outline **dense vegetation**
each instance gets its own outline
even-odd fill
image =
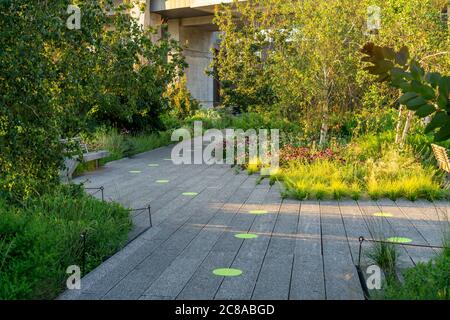
[[[7,193],[18,200],[47,191],[49,187],[58,183],[59,170],[64,154],[60,139],[73,137],[82,132],[95,131],[95,127],[102,124],[132,131],[154,131],[163,128],[158,116],[169,108],[170,97],[164,91],[184,71],[185,63],[178,43],[165,37],[155,42],[151,40],[155,30],[149,29],[143,30],[135,19],[128,14],[129,5],[119,6],[112,17],[106,14],[107,1],[79,0],[79,6],[83,14],[81,30],[71,30],[66,27],[68,1],[56,0],[45,6],[38,2],[22,1],[1,1],[0,6],[0,136],[0,192]]]
[[[132,0],[116,7],[113,16],[107,13],[111,0],[76,0],[83,13],[81,30],[71,30],[66,27],[68,0],[39,1],[0,0],[0,299],[23,298],[53,298],[63,289],[66,266],[80,263],[80,234],[87,232],[87,271],[93,268],[122,245],[131,226],[127,210],[115,204],[102,203],[85,194],[79,187],[60,185],[59,174],[65,156],[82,153],[78,146],[62,145],[61,138],[81,137],[92,149],[107,149],[111,156],[102,162],[115,160],[169,144],[172,129],[191,126],[194,121],[203,121],[203,128],[281,129],[280,168],[270,177],[271,182],[282,181],[285,187],[283,196],[305,199],[373,198],[449,199],[447,176],[437,168],[431,150],[431,142],[450,148],[450,65],[448,21],[442,19],[441,10],[448,0],[352,0],[316,1],[255,0],[219,6],[214,20],[222,32],[220,48],[208,74],[220,80],[222,106],[214,110],[198,110],[200,105],[189,93],[183,73],[187,66],[180,44],[170,38],[165,25],[160,30],[144,29],[130,13],[132,8],[142,15],[144,8]],[[387,298],[409,298],[414,290],[417,298],[448,298],[448,253],[443,253],[434,264],[420,265],[405,276],[405,285],[386,289]],[[367,30],[367,8],[370,4],[382,7],[382,26],[375,30]],[[262,164],[257,160],[242,166],[250,173],[259,172]]]
[[[86,272],[94,268],[106,258],[116,252],[124,243],[131,225],[129,217],[129,211],[117,205],[103,203],[85,194],[81,187],[61,187],[56,190],[41,197],[30,199],[21,205],[12,205],[0,197],[0,299],[49,299],[53,298],[64,289],[67,277],[66,268],[71,265],[82,266],[83,252],[81,234],[86,234]]]

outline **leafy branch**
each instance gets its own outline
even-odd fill
[[[367,43],[360,51],[365,55],[361,60],[371,64],[363,69],[378,77],[377,81],[382,82],[389,82],[390,85],[401,90],[402,94],[399,100],[399,103],[415,113],[415,115],[421,118],[430,117],[431,121],[427,125],[425,129],[425,133],[434,132],[435,141],[442,141],[450,139],[450,100],[449,96],[450,88],[450,76],[444,76],[436,72],[427,72],[416,59],[410,57],[409,51],[407,47],[403,47],[397,52],[393,48],[378,46],[372,43]]]

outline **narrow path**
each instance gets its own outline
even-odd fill
[[[117,201],[130,208],[152,207],[153,227],[143,233],[124,248],[82,279],[82,289],[63,292],[61,299],[364,299],[354,263],[358,260],[358,236],[374,237],[374,225],[382,226],[389,235],[395,237],[406,237],[419,244],[441,245],[443,218],[448,212],[448,202],[431,203],[424,201],[414,203],[403,201],[304,201],[281,199],[278,185],[269,186],[267,179],[257,186],[257,175],[249,176],[245,173],[237,174],[227,165],[175,165],[170,161],[171,147],[166,147],[110,163],[103,168],[77,178],[75,182],[84,182],[86,187],[104,187],[106,200]],[[407,267],[428,259],[437,252],[432,249],[403,248],[401,262]],[[144,213],[133,216],[135,231],[148,227],[148,216]],[[216,276],[213,271],[222,268],[240,269],[243,274],[233,277]],[[252,234],[251,239],[243,239],[236,234]],[[379,212],[390,213],[380,217]]]

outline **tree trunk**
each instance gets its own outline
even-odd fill
[[[399,110],[398,119],[397,121],[396,132],[395,142],[397,145],[400,141],[400,133],[402,121],[403,106],[400,105]]]
[[[411,121],[414,114],[414,112],[410,111],[409,110],[407,117],[403,132],[401,140],[401,144],[403,145],[405,143],[407,135],[409,131],[411,125]]]
[[[324,107],[322,113],[322,123],[320,132],[320,136],[319,145],[321,146],[325,144],[327,139],[328,125],[328,121],[329,111],[328,100],[324,105]]]

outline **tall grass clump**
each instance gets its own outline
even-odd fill
[[[341,158],[337,157],[330,159],[316,159],[305,161],[295,159],[282,162],[282,169],[273,179],[283,180],[286,188],[285,195],[300,199],[319,199],[330,198],[334,199],[349,198],[357,199],[362,197],[371,199],[388,198],[394,200],[401,198],[412,200],[423,199],[433,200],[449,198],[449,190],[441,187],[442,183],[442,175],[434,164],[423,163],[410,147],[406,146],[400,148],[390,142],[393,137],[391,131],[378,136],[370,135],[363,136],[352,141],[345,150],[341,152]]]
[[[283,169],[279,174],[275,175],[272,179],[278,179],[284,181],[286,188],[286,194],[293,197],[301,200],[314,198],[321,199],[331,198],[332,199],[339,199],[347,197],[357,199],[360,197],[362,189],[361,182],[362,184],[363,173],[358,166],[350,164],[343,164],[333,161],[325,160],[322,160],[311,163],[290,163],[287,168]]]
[[[128,157],[164,146],[171,144],[171,131],[166,131],[151,133],[143,133],[137,134],[121,133],[116,129],[109,129],[101,128],[91,137],[86,137],[90,150],[109,150],[110,156],[101,160],[102,164],[123,158]]]

